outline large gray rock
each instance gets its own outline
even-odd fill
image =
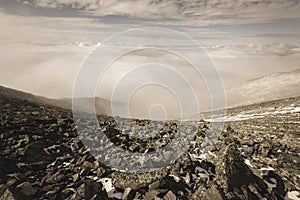
[[[226,198],[231,199],[240,199],[253,200],[265,198],[270,200],[274,199],[282,199],[278,196],[274,195],[274,192],[270,193],[268,190],[267,184],[260,178],[253,173],[249,167],[245,164],[244,160],[241,155],[235,144],[230,144],[226,149],[222,159],[220,161],[217,166],[216,174],[216,182],[218,186],[222,189]]]

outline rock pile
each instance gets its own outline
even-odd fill
[[[53,199],[68,199],[72,200],[91,199],[161,199],[169,200],[182,199],[245,199],[249,200],[260,199],[284,199],[287,191],[299,191],[299,176],[293,177],[288,168],[292,166],[299,166],[299,149],[273,137],[274,142],[264,142],[264,137],[270,137],[267,135],[256,138],[250,133],[239,135],[230,127],[223,131],[213,150],[205,157],[201,155],[199,150],[209,128],[209,123],[199,122],[189,129],[197,132],[190,149],[177,160],[170,165],[156,171],[141,173],[133,173],[121,172],[103,165],[91,155],[89,150],[83,144],[76,132],[76,128],[70,111],[48,106],[31,103],[24,100],[19,100],[0,96],[1,119],[0,126],[0,200]],[[124,149],[138,152],[155,151],[166,144],[173,138],[176,131],[176,126],[173,121],[162,127],[162,131],[157,135],[153,134],[148,140],[136,139],[130,136],[130,128],[122,130],[115,126],[114,119],[104,116],[99,116],[100,127],[114,143]],[[149,124],[155,128],[154,122],[144,121],[138,121],[141,126]],[[272,163],[278,161],[278,166]]]

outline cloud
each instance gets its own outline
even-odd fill
[[[273,43],[275,44],[263,45],[254,45],[252,44],[248,46],[251,53],[260,53],[263,55],[273,55],[282,56],[286,56],[294,54],[300,54],[300,49],[298,46],[285,44]]]
[[[278,19],[288,19],[299,18],[300,0],[266,0],[262,1],[256,0],[176,0],[141,0],[137,1],[133,0],[113,0],[109,1],[105,0],[25,0],[17,0],[19,1],[36,7],[51,8],[71,8],[90,12],[92,14],[99,16],[108,16],[112,15],[152,19],[152,20],[161,19],[161,23],[166,22],[176,24],[220,24],[224,23],[228,24],[262,22],[267,22]]]
[[[59,17],[54,18],[50,16],[38,17],[33,15],[21,16],[0,12],[0,25],[2,29],[0,33],[0,79],[2,84],[49,97],[70,97],[72,93],[73,82],[77,71],[89,52],[105,39],[119,32],[123,27],[119,25],[99,22],[99,18]],[[294,34],[290,39],[290,35],[280,35],[275,38],[265,34],[262,39],[257,37],[249,38],[240,38],[217,30],[205,29],[194,26],[180,26],[185,34],[190,34],[201,44],[205,45],[213,60],[222,71],[226,85],[230,86],[261,75],[276,71],[284,71],[293,67],[299,67],[299,48],[300,44]],[[155,61],[176,66],[186,66],[173,56],[153,55],[148,52],[141,52],[115,63],[114,70],[107,77],[103,93],[108,96],[111,88],[110,84],[114,84],[125,70],[139,63]],[[196,75],[188,66],[181,70],[195,84],[200,91],[205,91],[202,83],[198,83]],[[157,37],[162,45],[173,44],[180,42],[171,37]],[[136,13],[140,13],[142,8],[142,1]],[[130,44],[130,40],[124,40],[124,44]],[[146,39],[146,32],[140,39]],[[113,12],[110,8],[105,12]],[[166,1],[174,5],[173,1]],[[149,6],[149,12],[153,8]],[[230,55],[233,59],[227,59]],[[146,72],[147,76],[152,74]],[[250,45],[241,45],[245,43]],[[119,8],[115,10],[123,10]]]
[[[300,47],[295,45],[286,44],[278,43],[274,43],[270,44],[259,44],[237,45],[233,45],[223,46],[219,45],[207,46],[207,50],[212,57],[223,58],[233,58],[241,56],[278,56],[283,57],[296,54],[300,54]]]

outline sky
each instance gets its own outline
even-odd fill
[[[0,84],[6,86],[15,88],[50,98],[57,98],[72,97],[76,77],[89,55],[113,36],[129,30],[148,27],[157,27],[176,31],[196,41],[206,52],[220,74],[226,90],[256,78],[274,73],[291,71],[299,68],[300,54],[300,0],[268,0],[264,1],[252,0],[122,0],[27,0],[0,0]],[[106,99],[110,99],[116,86],[123,80],[121,87],[124,92],[142,80],[150,78],[157,82],[157,73],[168,73],[167,71],[159,72],[146,68],[135,73],[135,77],[130,79],[121,79],[128,73],[138,66],[144,63],[159,63],[171,66],[186,78],[197,94],[198,98],[204,98],[203,105],[209,103],[207,85],[205,87],[205,77],[196,77],[197,73],[192,68],[189,63],[181,59],[173,53],[158,50],[142,51],[127,54],[114,61],[107,72],[98,83],[96,95]],[[150,38],[151,33],[147,32],[140,34],[123,37],[124,41],[120,42],[114,42],[113,48],[105,48],[106,52],[116,51],[123,46],[137,46],[148,43],[160,41],[163,48],[177,44],[185,46],[186,42],[173,36],[168,36],[164,31]],[[140,91],[132,99],[138,107],[144,105],[136,103],[145,98],[145,93],[150,94],[149,99],[154,99],[166,93],[155,88],[147,87],[144,92]],[[186,86],[178,85],[184,91]]]

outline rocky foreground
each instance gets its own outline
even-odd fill
[[[234,119],[235,114],[243,112],[236,109],[230,110],[229,116],[233,117],[225,123],[225,128],[209,154],[203,157],[199,150],[210,128],[210,122],[199,121],[190,129],[196,131],[196,135],[187,153],[183,154],[177,161],[168,166],[156,171],[141,173],[133,173],[121,172],[103,165],[94,158],[80,140],[70,111],[11,98],[1,95],[0,104],[0,200],[14,199],[18,200],[35,199],[137,199],[164,199],[168,200],[183,199],[201,199],[205,200],[238,199],[299,199],[300,183],[299,134],[299,112],[289,112],[266,115],[262,117],[250,117],[246,119]],[[124,131],[117,128],[114,119],[110,117],[99,116],[100,127],[113,142],[124,149],[137,152],[155,151],[168,143],[174,136],[174,122],[170,122],[161,132],[146,140],[139,138],[135,139],[130,137],[130,129]],[[267,103],[254,106],[260,110],[272,108],[276,110],[276,106],[300,106],[299,98]],[[142,128],[146,124],[156,123],[142,120],[138,122]]]

